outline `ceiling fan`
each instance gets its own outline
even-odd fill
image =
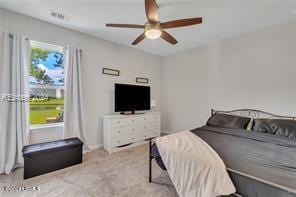
[[[202,23],[202,19],[201,17],[176,20],[165,22],[163,23],[158,20],[158,15],[157,11],[158,7],[155,0],[145,0],[145,8],[147,19],[148,20],[144,25],[130,24],[119,24],[107,23],[106,26],[108,27],[129,28],[143,28],[144,32],[139,36],[138,36],[132,44],[132,45],[136,45],[140,42],[146,37],[150,39],[156,39],[160,37],[172,44],[177,44],[178,41],[171,35],[167,32],[163,30],[165,29],[174,28],[193,25]]]

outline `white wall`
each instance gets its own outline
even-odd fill
[[[203,125],[210,115],[210,108],[225,110],[230,110],[240,108],[252,108],[264,110],[285,115],[296,115],[296,22],[290,22],[288,23],[279,25],[249,33],[215,43],[209,45],[166,57],[164,61],[164,114],[164,129],[170,132],[178,131],[184,129],[191,129]]]
[[[162,58],[127,47],[84,34],[47,23],[9,11],[3,9],[4,15],[3,31],[10,32],[18,32],[23,34],[34,40],[64,46],[69,44],[73,46],[83,49],[82,56],[83,72],[84,86],[85,110],[87,138],[90,146],[102,145],[102,127],[100,119],[101,115],[109,114],[114,111],[113,102],[113,91],[115,82],[130,83],[135,83],[136,77],[147,77],[150,81],[152,98],[156,99],[158,104],[158,110],[161,106],[162,78]],[[118,69],[121,71],[120,77],[101,75],[102,67],[108,67]],[[58,138],[60,135],[50,135],[39,140]],[[34,136],[34,142],[36,141]]]

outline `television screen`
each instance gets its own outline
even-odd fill
[[[150,110],[150,87],[148,86],[128,85],[129,84],[115,84],[115,112],[135,111],[144,110]]]

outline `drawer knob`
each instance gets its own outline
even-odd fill
[[[146,135],[143,136],[146,137]]]
[[[120,121],[117,122],[120,123]]]
[[[135,138],[132,138],[133,141]]]
[[[117,142],[120,143],[120,140]]]
[[[132,131],[135,131],[135,129],[132,129]]]
[[[120,131],[117,132],[120,133]]]
[[[133,123],[135,120],[132,120]]]
[[[146,118],[143,119],[146,120]]]
[[[146,129],[146,127],[143,128]]]

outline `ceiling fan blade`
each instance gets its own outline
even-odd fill
[[[142,41],[145,37],[145,33],[143,33],[139,36],[138,36],[132,44],[133,45],[135,45]]]
[[[130,24],[113,24],[107,23],[106,26],[109,27],[125,28],[144,28],[145,26],[144,25]]]
[[[187,26],[198,24],[201,24],[202,22],[202,18],[200,17],[196,18],[190,18],[177,20],[165,22],[160,24],[163,29],[173,28]]]
[[[158,21],[158,15],[157,11],[158,7],[155,0],[145,0],[145,9],[147,18],[149,23],[157,23]]]
[[[162,31],[161,38],[162,38],[168,42],[174,45],[177,44],[178,41],[172,36],[168,33],[166,31]]]

